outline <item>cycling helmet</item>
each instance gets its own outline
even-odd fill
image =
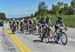
[[[15,19],[12,20],[15,21]]]
[[[61,18],[59,15],[58,20],[62,20],[62,16]]]

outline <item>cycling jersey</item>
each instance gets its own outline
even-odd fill
[[[24,23],[28,23],[27,19],[24,19]]]
[[[23,22],[20,22],[20,26],[23,26]]]
[[[19,21],[16,21],[16,24],[19,25]]]
[[[32,24],[32,20],[29,20],[29,24]]]
[[[44,20],[40,20],[39,23],[39,25],[43,27],[44,25],[45,27],[45,21]]]
[[[55,26],[59,26],[64,24],[63,20],[57,20],[55,24]]]
[[[50,19],[48,17],[46,20],[46,24],[48,24]]]

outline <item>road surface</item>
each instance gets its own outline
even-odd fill
[[[68,28],[68,31],[66,32],[68,37],[68,42],[66,46],[65,44],[65,46],[59,43],[59,44],[54,43],[53,40],[50,40],[50,43],[40,42],[40,38],[38,38],[38,35],[32,35],[26,32],[25,34],[16,32],[15,34],[16,38],[17,36],[19,40],[20,39],[26,46],[27,44],[27,46],[31,51],[32,52],[75,52],[75,28]],[[19,48],[18,49],[17,44],[16,46],[12,40],[13,46],[14,44],[16,48],[15,49],[19,50],[19,52],[20,52]],[[5,24],[4,28],[5,27],[6,29],[6,25],[8,28],[8,24]],[[9,37],[11,40],[10,36]],[[7,33],[7,35],[8,35],[8,34]]]
[[[4,47],[3,44],[4,46],[3,41],[3,33],[4,35],[3,31],[3,27],[0,26],[0,52],[7,52],[7,49],[6,51]]]

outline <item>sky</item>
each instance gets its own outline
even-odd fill
[[[36,11],[37,11],[39,2],[42,1],[44,1],[48,7],[48,9],[50,9],[52,5],[52,4],[56,4],[58,1],[62,2],[63,1],[64,3],[68,3],[70,6],[71,0],[4,0],[0,0],[0,14],[1,12],[5,13],[7,18],[16,18],[20,17],[29,16]]]

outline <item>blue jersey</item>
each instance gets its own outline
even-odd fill
[[[39,23],[40,26],[44,26],[45,25],[45,21],[44,20],[40,20]]]
[[[63,20],[57,20],[55,24],[55,26],[63,25],[64,24]]]

